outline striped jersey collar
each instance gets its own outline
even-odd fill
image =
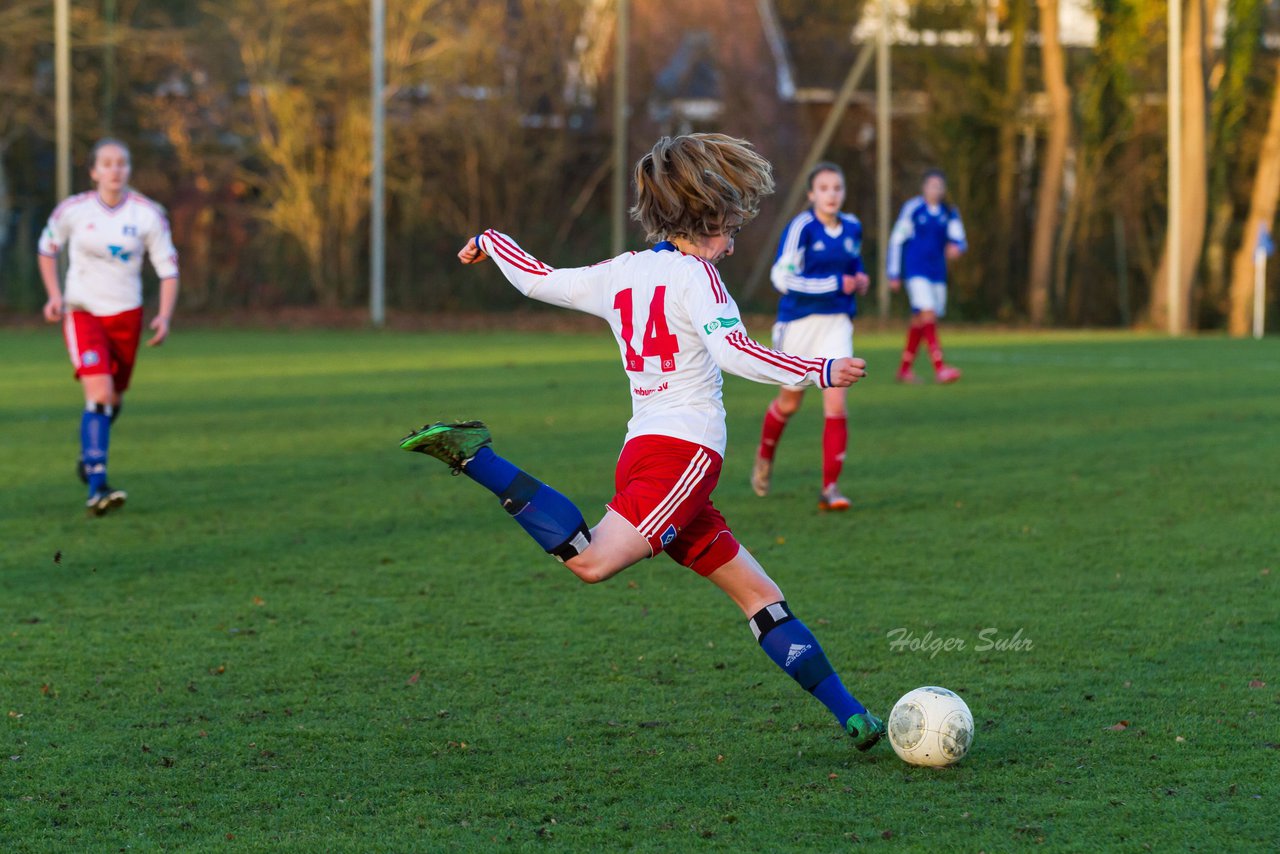
[[[130,191],[126,189],[122,194],[120,199],[115,206],[107,204],[97,190],[91,191],[94,197],[102,209],[109,213],[113,214],[121,210],[130,197]]]

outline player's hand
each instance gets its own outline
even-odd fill
[[[842,276],[841,285],[841,291],[846,295],[850,295],[854,293],[857,287],[857,277],[855,276],[846,274]]]
[[[170,325],[169,319],[163,316],[159,315],[152,320],[149,327],[153,332],[153,336],[148,340],[147,345],[152,347],[159,346],[165,341],[169,333]]]
[[[858,295],[865,295],[869,289],[870,279],[868,275],[864,272],[859,272],[852,277],[855,281],[855,290]]]
[[[957,244],[950,243],[945,246],[944,253],[946,260],[955,260],[959,258],[964,254],[962,249]]]
[[[43,315],[45,320],[50,323],[57,323],[62,319],[63,313],[63,301],[61,295],[50,296],[43,308]]]
[[[852,385],[860,379],[866,376],[866,364],[865,359],[844,357],[833,361],[831,368],[831,387],[847,387]]]
[[[896,292],[900,290],[902,285],[901,279],[894,278],[889,280],[889,286],[891,290]]]
[[[458,257],[461,263],[466,264],[472,264],[481,262],[489,258],[484,252],[480,250],[474,239],[469,239],[458,253]]]

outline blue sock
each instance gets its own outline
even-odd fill
[[[584,550],[589,542],[589,532],[581,512],[570,500],[552,488],[530,476],[494,452],[490,446],[484,446],[463,467],[463,473],[498,497],[504,508],[545,551],[565,561]]]
[[[806,626],[792,614],[784,601],[767,606],[750,618],[750,625],[762,648],[775,663],[830,710],[843,728],[851,716],[867,711],[865,707],[849,693],[830,664],[818,641]]]
[[[82,458],[88,480],[88,488],[90,497],[105,487],[106,480],[106,469],[111,419],[111,407],[95,405],[89,405],[82,415],[81,434]]]

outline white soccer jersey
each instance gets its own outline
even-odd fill
[[[54,210],[39,240],[39,253],[55,257],[63,247],[69,247],[70,257],[63,298],[68,308],[84,310],[96,315],[111,315],[137,308],[143,304],[141,276],[143,250],[149,254],[153,266],[161,280],[178,276],[178,261],[167,220],[161,207],[144,195],[130,190],[116,207],[108,207],[94,190],[69,197]]]
[[[724,455],[727,440],[721,369],[751,380],[776,385],[828,387],[832,360],[824,358],[801,358],[767,348],[746,335],[738,309],[714,266],[701,258],[678,251],[671,243],[660,243],[650,251],[627,253],[590,267],[554,269],[525,252],[508,236],[490,229],[477,238],[480,248],[491,257],[519,291],[541,301],[593,314],[607,320],[617,340],[629,382],[633,408],[626,439],[644,435],[662,435],[699,443]]]

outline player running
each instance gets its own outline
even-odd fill
[[[781,295],[772,340],[773,347],[800,356],[852,357],[853,351],[853,318],[857,310],[856,295],[865,294],[870,282],[861,260],[862,226],[855,216],[840,212],[846,196],[843,170],[832,162],[818,163],[808,175],[810,208],[793,218],[782,237],[770,278]],[[822,480],[819,502],[821,510],[842,511],[850,508],[850,501],[839,491],[837,483],[843,467],[848,442],[846,389],[832,386],[822,390],[824,418]],[[766,411],[751,479],[752,490],[760,497],[768,495],[777,445],[789,420],[799,409],[805,393],[802,385],[784,384]]]
[[[39,240],[39,267],[48,298],[42,313],[49,323],[62,321],[69,354],[84,392],[85,408],[81,421],[81,456],[77,464],[78,475],[88,485],[87,513],[100,516],[124,504],[128,494],[107,484],[107,454],[111,427],[121,411],[122,396],[129,386],[143,325],[141,269],[144,250],[161,280],[158,313],[149,325],[153,333],[147,345],[158,346],[167,338],[178,292],[178,261],[165,214],[158,204],[127,186],[131,168],[129,149],[121,141],[107,138],[94,144],[89,163],[95,190],[68,197],[54,210]],[[64,292],[59,285],[57,256],[66,247],[70,255]]]
[[[897,378],[898,382],[915,383],[920,382],[911,369],[921,338],[927,343],[938,383],[953,383],[961,377],[961,371],[944,363],[937,332],[937,319],[945,315],[947,296],[947,262],[959,258],[967,249],[965,231],[958,210],[946,202],[946,176],[939,170],[933,169],[925,173],[922,184],[922,194],[908,201],[903,207],[891,233],[887,270],[891,289],[898,290],[904,282],[913,315]]]
[[[662,138],[635,166],[636,204],[631,213],[656,243],[649,251],[627,253],[590,267],[555,270],[524,251],[507,235],[489,229],[466,243],[458,255],[465,265],[492,258],[517,290],[532,298],[595,315],[607,321],[617,340],[633,403],[633,415],[615,473],[616,493],[599,525],[589,530],[580,511],[569,499],[493,452],[489,430],[480,422],[429,425],[407,436],[400,447],[436,457],[497,495],[503,507],[545,551],[561,560],[585,583],[602,582],[637,562],[663,552],[720,587],[747,616],[754,636],[771,659],[830,710],[861,751],[869,748],[884,734],[884,725],[847,691],[812,633],[791,611],[781,592],[750,553],[740,545],[710,498],[719,476],[726,443],[725,411],[721,397],[722,369],[756,381],[797,386],[847,387],[865,375],[865,362],[850,358],[802,358],[763,347],[745,334],[739,312],[714,265],[734,250],[734,235],[758,213],[759,200],[773,190],[772,167],[747,142],[717,133]]]

